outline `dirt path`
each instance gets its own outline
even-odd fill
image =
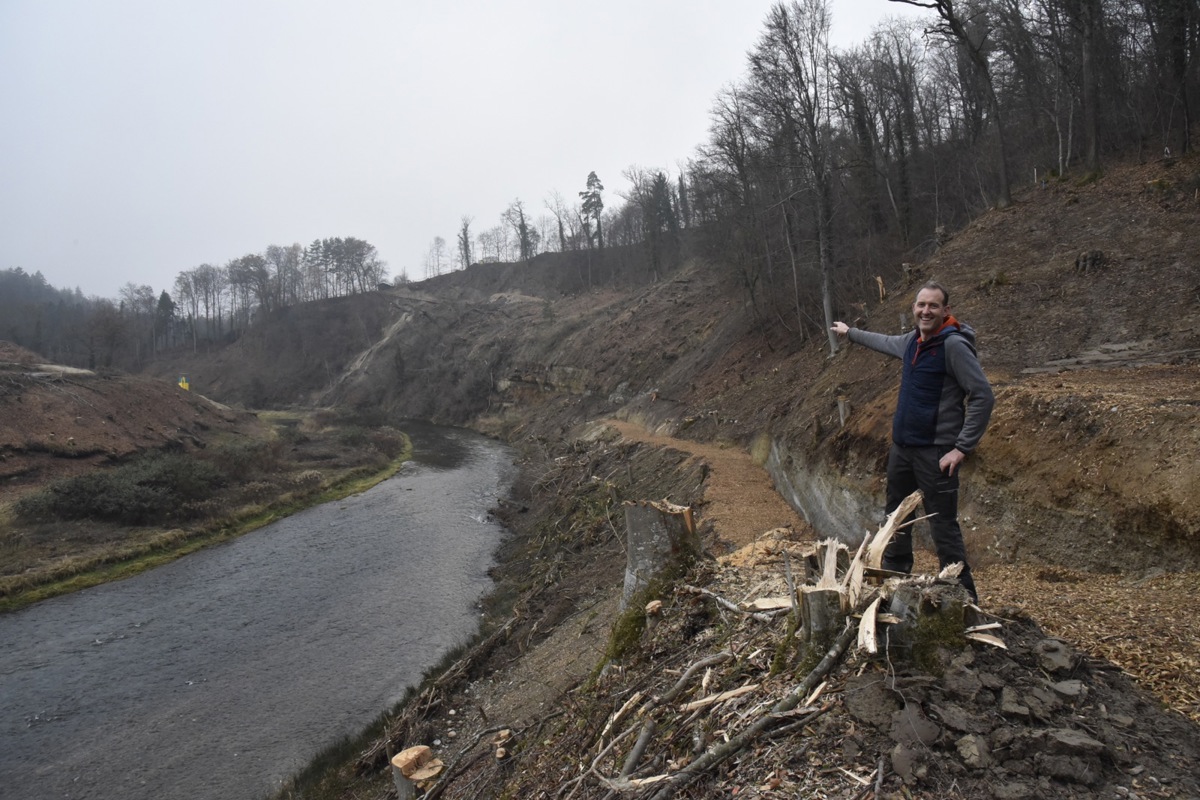
[[[748,452],[733,448],[699,443],[653,434],[636,424],[618,420],[608,420],[609,424],[628,440],[668,447],[694,455],[708,463],[709,469],[706,503],[701,512],[702,519],[712,522],[718,537],[736,549],[759,539],[763,533],[778,527],[789,527],[798,534],[807,534],[810,529],[802,517],[777,493],[767,472],[755,463]]]
[[[1110,575],[1051,568],[1030,564],[984,566],[975,571],[988,610],[1018,609],[1037,620],[1048,633],[1068,639],[1086,651],[1112,661],[1161,698],[1171,708],[1200,723],[1200,617],[1194,613],[1194,591],[1200,580],[1200,573],[1168,573],[1146,576]],[[701,516],[712,521],[719,537],[740,548],[774,527],[791,526],[798,534],[810,531],[807,525],[775,491],[766,472],[744,451],[651,434],[634,423],[609,421],[626,439],[666,446],[704,458],[710,466],[708,500]],[[931,553],[918,554],[918,569],[937,565]]]

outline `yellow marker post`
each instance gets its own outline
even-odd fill
[[[180,377],[178,381],[178,385],[185,391],[190,391],[190,385],[186,375]]]

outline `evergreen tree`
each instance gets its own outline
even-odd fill
[[[602,253],[604,245],[601,218],[604,206],[601,194],[604,187],[594,170],[588,174],[586,191],[579,193],[582,203],[582,221],[595,223],[595,238],[598,248]],[[589,231],[588,240],[590,248],[592,238]]]

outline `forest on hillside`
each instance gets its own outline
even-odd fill
[[[1089,182],[1113,159],[1174,159],[1191,153],[1191,107],[1197,102],[1200,0],[893,0],[929,10],[922,21],[890,21],[847,50],[830,46],[831,0],[797,0],[773,6],[747,56],[747,68],[713,100],[710,136],[674,175],[657,168],[628,167],[629,190],[605,203],[603,179],[592,172],[575,202],[552,192],[540,217],[515,200],[494,227],[477,232],[464,216],[453,251],[436,236],[426,263],[426,277],[481,262],[528,261],[545,251],[587,252],[587,285],[629,280],[629,270],[603,269],[604,259],[635,252],[646,280],[655,281],[689,255],[704,255],[735,270],[761,321],[793,336],[821,336],[835,315],[848,313],[874,295],[877,276],[891,277],[904,262],[920,261],[977,214],[1011,204],[1015,188],[1057,181]],[[206,264],[180,273],[170,291],[128,284],[117,301],[84,298],[16,269],[0,274],[0,335],[65,364],[136,368],[155,350],[235,338],[261,312],[374,288],[387,276],[371,245],[351,238],[278,246],[216,266]]]

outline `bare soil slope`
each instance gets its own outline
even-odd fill
[[[0,503],[47,481],[112,463],[137,452],[172,447],[186,449],[201,447],[223,435],[263,435],[262,423],[252,414],[230,408],[193,392],[185,391],[169,380],[127,375],[100,375],[82,370],[63,371],[51,365],[42,365],[27,350],[21,360],[10,360],[16,353],[16,347],[6,342],[0,354],[0,490]]]

